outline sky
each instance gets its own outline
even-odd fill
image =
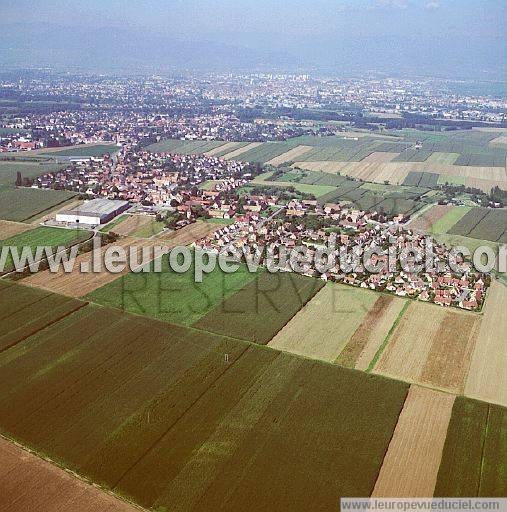
[[[280,52],[298,62],[330,67],[337,66],[342,55],[353,65],[351,53],[358,52],[358,66],[370,66],[367,51],[371,51],[371,68],[387,52],[386,59],[396,57],[397,49],[406,56],[400,56],[400,65],[421,57],[425,63],[431,61],[433,52],[435,63],[444,58],[456,69],[463,65],[468,51],[480,70],[481,62],[490,69],[497,63],[500,68],[507,59],[507,0],[238,0],[0,0],[0,29],[15,25],[22,36],[24,25],[56,24],[63,27],[75,27],[81,31],[107,27],[139,34],[195,41],[206,41],[264,52]]]

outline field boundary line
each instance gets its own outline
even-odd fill
[[[385,338],[366,370],[366,373],[371,373],[377,363],[390,340],[394,332],[405,313],[411,301],[407,300],[404,305],[394,322],[387,334]]]
[[[491,408],[491,403],[488,403],[488,410],[484,432],[484,438],[482,443],[481,452],[481,460],[479,474],[477,490],[477,496],[480,496],[481,485],[482,481],[484,466],[484,458],[486,443],[488,432],[490,422]]]
[[[124,471],[116,481],[111,484],[111,490],[116,489],[126,475],[141,462],[143,458],[151,452],[162,440],[170,431],[201,399],[222,377],[226,373],[239,361],[250,348],[250,346],[246,346],[245,348],[233,362],[232,364],[227,365],[223,371],[219,373],[217,377],[196,397],[168,427],[152,444],[129,468]]]
[[[89,303],[83,302],[82,304],[78,304],[76,308],[50,321],[42,327],[34,332],[27,335],[23,337],[19,340],[8,345],[6,347],[0,348],[0,354],[25,341],[30,337],[38,334],[48,328],[61,321],[71,315],[75,313],[87,305]]]
[[[122,494],[116,493],[109,489],[95,482],[67,467],[61,463],[51,458],[44,453],[24,444],[2,431],[0,434],[0,438],[24,451],[53,466],[64,472],[68,475],[85,484],[92,488],[96,489],[129,505],[143,512],[148,512],[147,510],[136,503],[130,500]]]

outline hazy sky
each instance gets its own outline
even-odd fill
[[[471,33],[488,37],[503,37],[507,20],[507,0],[277,0],[39,0],[0,0],[0,23],[25,22],[55,22],[67,25],[131,26],[160,32],[193,33],[216,33],[247,32],[279,33],[284,36],[328,36],[334,34],[361,36],[366,35],[434,35],[465,36]]]

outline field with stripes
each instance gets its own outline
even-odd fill
[[[472,130],[461,130],[442,132],[429,132],[407,129],[380,133],[350,132],[328,137],[305,136],[278,142],[242,142],[167,140],[148,146],[148,150],[188,154],[193,153],[204,153],[212,156],[277,166],[291,166],[309,170],[339,174],[371,182],[430,187],[442,184],[466,185],[488,192],[494,185],[507,190],[507,146],[501,132]]]
[[[333,510],[342,496],[504,496],[507,416],[505,389],[493,376],[506,374],[506,361],[498,357],[499,342],[489,338],[483,323],[498,312],[486,309],[484,316],[448,310],[290,274],[241,276],[228,283],[230,275],[208,275],[201,288],[188,290],[188,283],[164,271],[165,283],[149,281],[144,292],[136,274],[122,277],[83,299],[73,299],[16,283],[0,281],[0,433],[52,462],[143,508],[155,510],[251,510],[276,505],[282,509],[309,510],[318,499],[320,510]],[[184,318],[174,307],[176,290],[184,294]],[[414,335],[423,330],[426,343],[421,347]],[[506,288],[493,288],[505,299]],[[122,295],[131,299],[124,304],[116,300]],[[162,299],[154,305],[153,294]]]

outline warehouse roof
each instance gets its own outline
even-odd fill
[[[113,213],[129,205],[128,201],[102,199],[95,199],[86,202],[78,208],[61,212],[59,214],[68,215],[91,216],[99,217]]]

